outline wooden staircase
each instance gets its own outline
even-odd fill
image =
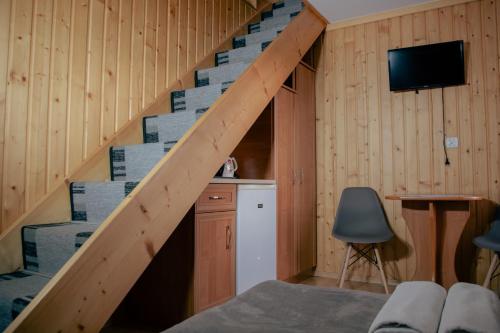
[[[184,216],[226,158],[234,149],[326,26],[326,22],[307,4],[306,7],[225,93],[216,102],[160,162],[151,171],[134,190],[102,224],[93,235],[65,265],[8,328],[6,332],[48,332],[99,331],[161,247],[168,239]]]

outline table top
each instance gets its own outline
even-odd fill
[[[403,200],[414,201],[476,201],[483,200],[483,198],[479,196],[463,194],[402,194],[398,195],[390,195],[386,196],[386,199],[391,200],[400,200],[405,201]]]

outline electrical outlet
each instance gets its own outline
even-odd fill
[[[445,144],[447,149],[448,148],[458,148],[459,142],[458,137],[446,137]]]

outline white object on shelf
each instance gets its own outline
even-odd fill
[[[240,294],[257,284],[264,281],[276,279],[276,185],[238,185],[237,200],[236,243],[236,293]]]

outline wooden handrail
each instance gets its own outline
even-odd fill
[[[75,255],[71,258],[48,284],[5,331],[9,332],[49,332],[98,331],[104,324],[174,230],[223,162],[233,150],[267,105],[306,52],[325,28],[326,24],[307,6],[224,94],[200,119],[176,145],[152,170],[134,190],[103,223]]]

